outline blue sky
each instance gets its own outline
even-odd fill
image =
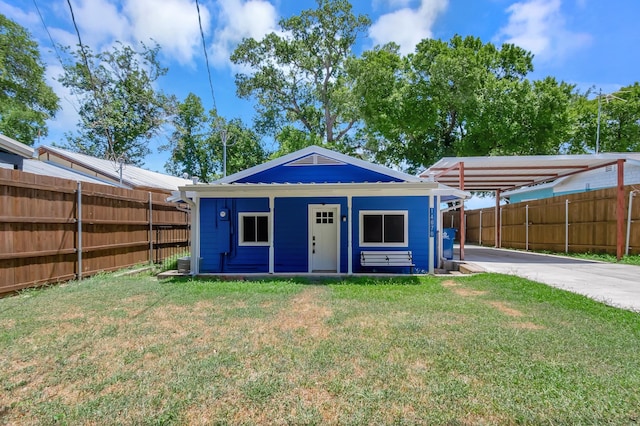
[[[590,87],[611,92],[640,79],[640,31],[637,20],[640,15],[640,0],[352,0],[355,12],[369,15],[373,23],[368,33],[363,35],[355,53],[389,41],[399,43],[404,53],[412,52],[418,40],[429,37],[448,40],[455,34],[478,36],[485,42],[516,44],[533,52],[535,71],[530,77],[536,79],[550,75],[573,84],[584,90]],[[153,38],[163,47],[162,63],[171,70],[158,84],[159,88],[182,99],[190,92],[199,95],[208,109],[213,105],[198,25],[195,0],[71,0],[83,42],[95,50],[107,48],[117,40],[127,43]],[[199,0],[208,51],[218,113],[229,119],[239,117],[251,125],[254,112],[252,102],[236,98],[234,79],[235,69],[227,58],[243,37],[259,38],[277,28],[277,20],[316,6],[315,0]],[[66,0],[0,0],[0,12],[27,28],[40,44],[50,83],[61,97],[63,110],[49,124],[50,133],[40,144],[63,141],[65,133],[73,132],[77,122],[77,101],[54,79],[61,74],[61,68],[36,8],[37,4],[52,38],[63,45],[75,45],[77,40]],[[163,172],[168,153],[157,153],[157,146],[166,141],[168,132],[153,142],[152,153],[146,159],[146,168]]]

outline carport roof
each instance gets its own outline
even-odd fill
[[[447,157],[440,160],[419,175],[423,178],[433,177],[437,182],[450,186],[461,188],[468,191],[504,191],[531,185],[548,182],[563,177],[615,164],[620,159],[640,163],[640,153],[606,153],[605,154],[573,155],[506,156],[470,157]]]

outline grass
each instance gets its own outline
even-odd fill
[[[217,282],[178,280],[158,283],[152,276],[122,277],[102,275],[77,283],[31,291],[0,300],[0,424],[209,424],[213,423],[374,424],[637,424],[640,420],[640,315],[610,307],[570,293],[511,276],[484,274],[452,280],[434,277],[308,282],[303,281]]]
[[[535,252],[546,254],[558,255],[576,258],[586,260],[591,260],[612,263],[619,263],[632,265],[636,265],[640,266],[640,255],[627,255],[622,257],[620,261],[618,261],[616,256],[611,254],[601,253],[593,253],[589,252],[585,253],[575,253],[555,252],[544,250]]]

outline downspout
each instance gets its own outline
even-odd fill
[[[637,195],[640,191],[634,190],[629,193],[628,211],[627,224],[626,234],[625,255],[628,256],[629,254],[630,234],[632,219],[632,213],[633,197]]]
[[[189,205],[191,210],[191,247],[190,270],[190,275],[195,276],[199,271],[199,264],[198,260],[199,256],[199,248],[200,242],[196,232],[199,227],[199,215],[198,215],[196,203],[187,196],[185,191],[180,191],[181,199]]]

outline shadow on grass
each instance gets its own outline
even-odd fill
[[[373,275],[361,276],[336,277],[326,276],[303,276],[281,277],[277,276],[269,277],[196,277],[174,277],[162,280],[163,284],[198,282],[241,282],[270,283],[283,282],[306,285],[359,285],[364,286],[387,285],[420,285],[426,280],[432,280],[437,278],[429,277],[423,277],[403,275],[392,276],[384,275],[377,276]]]

